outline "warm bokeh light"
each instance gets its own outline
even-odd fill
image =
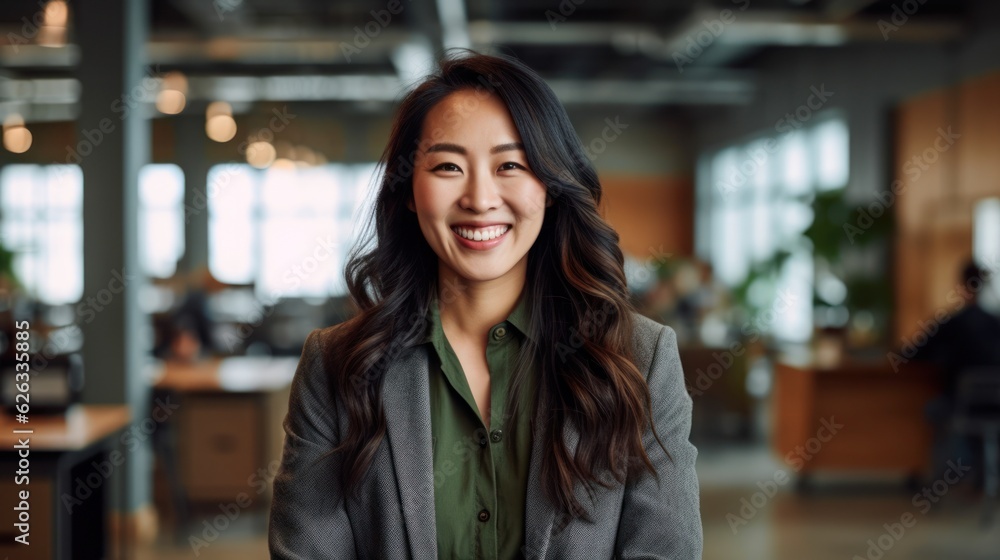
[[[3,134],[3,144],[6,149],[11,152],[20,154],[26,152],[30,147],[32,143],[32,136],[29,130],[23,126],[13,126],[11,127],[5,127]]]
[[[273,163],[270,168],[274,170],[294,170],[296,166],[295,162],[289,159],[285,158],[277,158]]]
[[[68,5],[62,0],[52,0],[45,5],[44,16],[44,25],[56,27],[66,27],[68,20]]]
[[[295,153],[297,157],[295,159],[297,164],[301,166],[305,166],[309,167],[319,165],[319,157],[316,151],[307,146],[298,146]]]
[[[173,115],[181,113],[186,105],[186,95],[188,91],[188,84],[186,76],[182,73],[178,71],[170,71],[162,78],[161,87],[161,91],[157,94],[156,105],[157,109],[163,114]]]
[[[247,163],[254,167],[261,169],[268,167],[275,162],[276,156],[276,151],[273,145],[267,142],[259,141],[250,144],[247,149],[246,154]]]
[[[164,89],[157,94],[156,103],[157,109],[162,113],[170,115],[178,114],[182,112],[186,104],[186,98],[183,92],[173,89]]]
[[[66,41],[68,17],[68,8],[66,3],[62,0],[52,0],[45,5],[43,16],[43,22],[39,29],[35,40],[38,45],[49,47],[60,47],[65,45]]]
[[[237,126],[234,119],[230,115],[220,114],[209,118],[206,123],[206,133],[210,139],[221,143],[230,141],[235,137],[237,130]]]

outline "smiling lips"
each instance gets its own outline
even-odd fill
[[[475,241],[488,241],[493,240],[502,236],[510,229],[510,225],[494,225],[492,226],[474,228],[459,226],[453,226],[451,229],[461,237],[468,240]]]
[[[512,226],[508,224],[497,223],[478,227],[472,227],[468,224],[458,224],[451,227],[456,239],[457,243],[464,248],[476,251],[486,251],[490,250],[504,242]]]

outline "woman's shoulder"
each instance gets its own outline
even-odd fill
[[[637,311],[632,311],[634,326],[633,338],[635,363],[643,372],[648,372],[656,353],[666,353],[670,356],[675,356],[677,352],[676,347],[676,333],[669,325],[665,325]]]
[[[344,336],[352,327],[357,317],[355,317],[346,321],[325,327],[319,327],[312,330],[307,337],[304,346],[304,352],[309,350],[320,351],[324,354],[333,354],[340,346]]]
[[[331,384],[336,373],[335,366],[342,362],[341,351],[342,346],[341,341],[350,326],[346,322],[313,329],[307,336],[303,344],[298,371],[298,376],[305,379],[302,380],[315,387],[324,389]]]

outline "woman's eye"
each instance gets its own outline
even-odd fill
[[[450,163],[442,163],[432,169],[432,171],[437,171],[439,170],[452,172],[456,171],[460,171],[457,165]]]
[[[514,162],[506,162],[500,166],[500,170],[524,169],[524,167],[518,163]]]

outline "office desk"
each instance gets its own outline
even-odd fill
[[[229,357],[192,363],[164,362],[154,376],[154,389],[158,398],[168,398],[179,405],[177,412],[165,425],[165,429],[156,440],[163,462],[179,527],[186,523],[188,508],[199,503],[210,505],[218,514],[218,504],[242,503],[241,494],[249,498],[252,507],[260,507],[269,500],[273,475],[279,464],[284,435],[281,423],[287,410],[290,385],[299,357]]]
[[[778,361],[774,390],[774,431],[773,448],[783,462],[802,477],[818,471],[842,471],[896,473],[909,476],[925,473],[930,457],[933,433],[924,415],[925,404],[939,393],[939,380],[935,369],[911,362],[895,373],[886,359],[871,361],[846,360],[832,366],[821,367],[810,363]],[[831,435],[829,427],[824,428],[824,422],[844,425]],[[815,452],[805,448],[809,444]]]
[[[125,497],[124,471],[128,458],[115,448],[118,437],[131,418],[126,405],[74,405],[65,415],[53,416],[31,415],[29,424],[19,424],[6,414],[0,417],[0,489],[3,507],[0,511],[0,554],[11,558],[26,559],[98,559],[111,557],[108,540],[108,500],[112,483],[119,483],[119,512],[124,511]],[[30,492],[30,546],[16,543],[14,499],[24,488]],[[19,458],[14,447],[24,437],[29,437],[29,485],[15,485],[14,476]],[[33,434],[14,434],[14,429],[32,429]]]

